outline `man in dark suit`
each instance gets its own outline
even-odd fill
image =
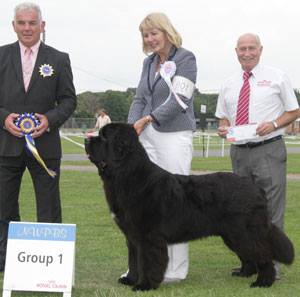
[[[69,57],[66,53],[62,53],[40,41],[40,34],[44,32],[45,23],[42,19],[40,7],[32,3],[24,3],[16,6],[13,26],[18,38],[17,42],[0,47],[0,271],[4,271],[8,225],[9,221],[20,221],[18,199],[22,176],[27,167],[32,178],[36,196],[37,218],[38,222],[62,222],[59,188],[61,146],[58,128],[71,116],[76,107],[76,97]],[[40,122],[32,134],[38,151],[48,168],[55,171],[56,175],[53,179],[47,172],[26,149],[24,136],[20,128],[16,126],[15,122],[19,115],[24,113],[33,113]]]

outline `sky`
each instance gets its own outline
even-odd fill
[[[143,60],[146,56],[142,50],[142,42],[140,33],[138,29],[140,23],[146,15],[152,12],[164,12],[170,19],[174,26],[183,38],[183,47],[192,51],[195,55],[197,60],[198,72],[196,87],[202,92],[217,92],[225,79],[240,68],[234,49],[238,37],[244,33],[251,32],[259,35],[263,46],[261,62],[268,65],[279,68],[288,74],[294,88],[300,89],[300,0],[274,0],[270,1],[256,0],[247,1],[239,0],[77,0],[40,0],[35,2],[42,8],[43,18],[46,22],[46,43],[62,51],[69,53],[74,77],[74,82],[77,94],[86,91],[125,90],[129,87],[136,87],[140,77]],[[0,0],[0,46],[17,40],[11,24],[14,7],[22,1],[6,0]]]

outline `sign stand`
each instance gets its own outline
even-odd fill
[[[64,297],[71,297],[72,288],[75,278],[75,247],[76,225],[72,224],[33,223],[21,222],[10,222],[9,226],[5,270],[2,297],[11,297],[11,291],[29,291],[52,292],[62,292]]]

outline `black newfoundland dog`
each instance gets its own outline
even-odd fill
[[[106,197],[110,210],[115,216],[115,221],[126,237],[128,248],[129,273],[118,280],[123,284],[133,286],[133,290],[148,290],[157,288],[163,280],[168,261],[167,244],[184,242],[210,236],[221,236],[224,242],[241,260],[241,270],[233,274],[238,276],[247,277],[257,273],[257,278],[250,287],[268,287],[272,285],[275,279],[274,260],[286,264],[292,264],[294,257],[294,249],[292,243],[285,234],[269,221],[266,200],[263,194],[249,179],[240,177],[231,173],[220,173],[186,176],[170,173],[151,162],[134,129],[130,124],[113,123],[106,126],[100,131],[99,136],[86,139],[85,147],[90,159],[98,168],[99,174],[103,180]]]

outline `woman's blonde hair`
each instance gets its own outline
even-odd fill
[[[157,29],[165,33],[167,38],[171,44],[172,44],[177,48],[179,48],[182,44],[182,39],[180,35],[174,27],[168,18],[164,13],[151,13],[144,18],[139,27],[140,33],[141,31],[143,46],[143,51],[147,54],[151,52],[150,48],[145,44],[143,36],[143,32],[146,30]]]

